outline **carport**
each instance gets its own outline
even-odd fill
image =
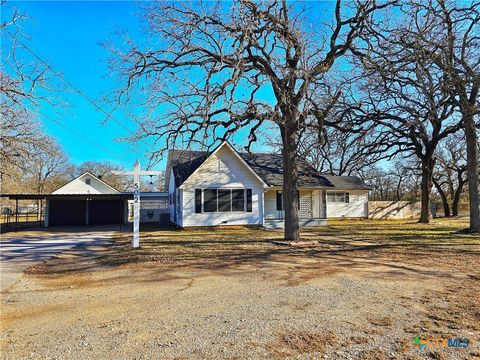
[[[88,225],[126,224],[128,220],[128,211],[127,200],[132,198],[132,193],[116,193],[114,194],[4,194],[3,197],[16,201],[17,204],[19,200],[41,200],[45,201],[45,209],[44,226]]]

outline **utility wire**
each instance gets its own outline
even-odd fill
[[[83,140],[88,143],[98,148],[103,151],[115,156],[121,155],[108,149],[88,138],[77,132],[61,122],[54,118],[50,118],[50,120],[54,121],[55,123]]]
[[[50,71],[58,76],[69,86],[77,93],[84,98],[98,110],[105,114],[107,117],[107,119],[110,118],[116,123],[128,132],[134,136],[136,136],[136,134],[100,106],[93,100],[89,96],[85,94],[78,88],[65,78],[63,74],[59,72],[54,69],[36,53],[21,41],[17,39],[16,41],[23,47],[32,55],[39,61],[47,67]],[[140,141],[146,145],[146,146],[151,147],[147,142],[142,139],[137,139]]]

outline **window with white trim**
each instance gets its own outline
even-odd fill
[[[327,192],[327,202],[336,203],[349,203],[349,193],[347,192]]]
[[[195,189],[195,212],[200,213],[203,207],[203,212],[251,212],[251,189],[203,189],[203,197],[201,189]]]

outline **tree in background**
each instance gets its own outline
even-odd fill
[[[104,181],[111,186],[120,191],[124,191],[131,190],[133,180],[123,175],[117,175],[112,172],[115,171],[124,171],[124,166],[107,161],[86,161],[76,167],[75,172],[75,176],[79,176],[85,172],[89,172]]]
[[[455,112],[456,105],[454,97],[451,92],[444,90],[451,86],[450,80],[429,56],[428,51],[419,46],[411,47],[410,40],[424,31],[424,22],[407,12],[400,26],[396,20],[393,26],[381,25],[372,27],[370,32],[363,33],[366,47],[357,51],[364,70],[364,79],[363,90],[366,94],[363,100],[363,106],[358,112],[365,112],[365,118],[373,118],[382,127],[396,138],[391,145],[413,153],[419,159],[422,177],[421,192],[421,209],[420,222],[428,223],[430,219],[430,196],[433,185],[432,179],[435,160],[435,152],[439,142],[462,129],[462,120]]]
[[[25,53],[24,42],[26,37],[20,27],[27,17],[12,8],[10,20],[0,23],[0,33],[2,40],[0,52],[2,60],[0,71],[0,143],[0,176],[2,191],[8,191],[13,188],[23,191],[36,189],[36,185],[32,188],[26,184],[20,189],[17,179],[25,180],[26,173],[34,170],[35,160],[41,157],[43,161],[48,161],[57,156],[61,151],[56,143],[45,134],[35,117],[35,109],[40,102],[54,99],[51,88],[47,89],[51,92],[48,99],[39,95],[39,90],[49,87],[49,73],[46,66],[30,59]],[[5,1],[1,1],[2,9],[6,10]],[[41,179],[46,173],[42,171]],[[40,183],[44,182],[40,179]]]
[[[394,160],[393,166],[386,168],[381,167],[377,164],[369,167],[362,168],[358,175],[363,179],[372,187],[369,196],[371,200],[388,201],[416,201],[420,199],[420,183],[421,175],[418,170],[418,162],[407,158]]]
[[[445,216],[458,216],[459,212],[459,206],[461,195],[468,180],[466,175],[467,171],[466,148],[463,135],[462,137],[460,134],[445,140],[441,143],[437,151],[436,156],[437,160],[433,177],[433,182],[438,193],[441,198]]]
[[[50,137],[46,137],[44,141],[49,144],[48,151],[35,151],[32,148],[31,158],[28,166],[25,171],[27,186],[35,192],[40,194],[49,193],[71,180],[73,173],[73,166],[68,163],[69,160],[61,148],[54,139]]]
[[[156,116],[142,123],[138,137],[150,136],[165,139],[165,148],[177,146],[179,141],[185,141],[188,146],[196,143],[205,144],[206,139],[227,138],[242,128],[248,131],[248,145],[257,140],[258,130],[265,121],[278,125],[282,141],[285,208],[285,239],[299,240],[297,174],[297,161],[300,133],[308,129],[320,131],[325,111],[336,97],[325,96],[324,78],[337,60],[347,54],[358,37],[378,10],[389,6],[392,2],[352,1],[344,8],[339,0],[334,4],[333,24],[320,26],[320,32],[314,31],[320,24],[308,25],[304,10],[298,2],[287,5],[287,1],[255,2],[239,0],[233,2],[195,3],[191,8],[188,2],[155,2],[148,5],[146,15],[150,31],[149,38],[156,42],[143,50],[134,44],[126,51],[117,51],[112,67],[126,80],[126,86],[116,94],[115,101],[123,104],[136,87],[152,95],[147,99],[152,114],[158,114],[160,108],[166,115],[160,118]]]
[[[445,86],[443,90],[451,95],[460,114],[465,134],[467,157],[467,168],[470,209],[470,230],[480,230],[480,207],[479,152],[478,148],[480,121],[480,55],[480,1],[462,2],[438,0],[434,2],[412,1],[410,6],[403,8],[406,14],[416,26],[411,29],[405,29],[404,36],[404,46],[411,51],[420,52],[436,65],[445,79]]]

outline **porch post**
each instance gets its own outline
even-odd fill
[[[45,201],[44,222],[44,226],[47,227],[49,226],[49,201],[47,198]]]
[[[18,225],[18,199],[15,199],[15,231],[17,231]]]

